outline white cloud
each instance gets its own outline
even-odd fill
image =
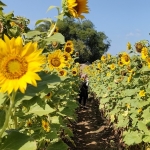
[[[136,29],[135,31],[127,33],[126,36],[127,37],[137,37],[141,36],[141,33],[139,29]]]

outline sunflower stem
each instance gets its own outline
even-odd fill
[[[50,32],[47,37],[50,37],[53,33],[56,27],[56,25],[58,21],[58,18],[54,26]]]
[[[6,111],[6,116],[5,121],[0,133],[0,139],[8,126],[9,122],[9,117],[10,119],[12,109],[14,105],[15,98],[16,94],[16,92],[13,92],[11,96],[10,97],[10,103],[7,113]]]

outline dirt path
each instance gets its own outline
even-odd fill
[[[118,136],[116,135],[114,135],[113,129],[112,129],[106,125],[108,124],[102,119],[98,106],[99,107],[98,103],[91,97],[92,98],[89,98],[87,105],[88,109],[79,108],[77,111],[78,117],[77,123],[74,126],[74,135],[73,139],[76,145],[76,147],[72,146],[71,145],[70,150],[123,150],[119,148],[118,147]]]

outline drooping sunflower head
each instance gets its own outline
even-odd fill
[[[80,19],[86,18],[81,14],[84,13],[89,13],[89,10],[87,5],[88,1],[89,0],[66,0],[67,10],[69,14],[69,18],[71,16],[75,18],[82,18]]]
[[[37,86],[36,80],[41,80],[41,79],[37,73],[43,69],[42,66],[45,62],[45,57],[40,54],[42,54],[42,50],[38,50],[37,45],[37,43],[27,43],[24,47],[22,44],[22,39],[21,37],[9,39],[5,34],[4,37],[4,42],[1,38],[0,41],[0,60],[1,58],[0,67],[0,87],[2,92],[8,92],[9,95],[12,91],[16,92],[18,89],[23,93],[25,92],[27,85],[27,83]]]
[[[73,46],[69,46],[65,45],[64,49],[64,53],[65,52],[72,54],[73,54],[74,50]]]
[[[50,70],[56,69],[60,69],[66,66],[65,59],[63,55],[63,52],[61,50],[57,50],[53,52],[48,55],[48,62]]]
[[[140,42],[139,42],[135,44],[136,51],[139,53],[141,53],[143,47],[144,47],[142,43]]]

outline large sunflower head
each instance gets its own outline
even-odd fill
[[[69,15],[75,18],[79,18],[83,19],[85,17],[81,14],[84,13],[89,13],[89,10],[87,5],[88,1],[86,0],[66,0],[66,3]]]
[[[41,79],[37,73],[38,72],[42,70],[42,67],[41,67],[45,62],[45,57],[41,55],[42,51],[37,49],[37,43],[28,43],[24,46],[22,45],[22,41],[21,37],[9,39],[5,34],[4,37],[4,42],[1,38],[0,41],[0,60],[1,58],[0,65],[0,84],[1,92],[8,92],[9,95],[12,91],[16,92],[18,89],[23,93],[25,92],[27,85],[27,83],[37,86],[36,80],[41,80]]]
[[[60,69],[66,66],[65,61],[65,57],[64,59],[63,52],[61,50],[57,50],[53,52],[48,55],[48,61],[50,70],[56,69]]]

